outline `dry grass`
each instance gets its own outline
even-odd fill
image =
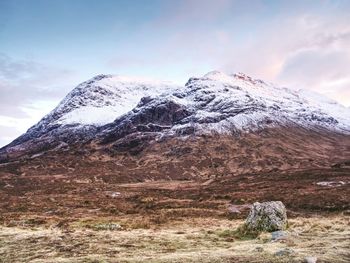
[[[251,238],[244,236],[239,236],[239,228],[243,221],[239,220],[191,218],[181,221],[172,221],[156,222],[151,218],[143,218],[135,217],[131,218],[89,219],[82,220],[63,227],[46,226],[0,227],[0,263],[20,262],[33,263],[66,262],[88,262],[92,263],[113,262],[303,262],[304,256],[317,256],[320,262],[333,262],[345,263],[350,261],[350,237],[349,216],[339,216],[300,218],[290,220],[290,237],[282,242],[271,242],[269,234],[265,233],[256,238]],[[274,256],[275,251],[286,247],[291,248],[296,252],[295,256],[278,257]],[[119,225],[123,228],[104,228],[113,224]]]

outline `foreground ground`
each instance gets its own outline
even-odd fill
[[[105,262],[303,262],[306,256],[316,256],[319,262],[340,262],[347,263],[350,259],[350,241],[349,216],[334,215],[327,217],[295,218],[290,221],[289,231],[291,235],[286,239],[274,242],[270,240],[270,234],[264,233],[256,238],[240,236],[235,230],[242,224],[242,220],[212,219],[189,219],[167,223],[144,224],[142,218],[104,218],[100,220],[93,220],[89,219],[78,221],[68,226],[34,226],[32,221],[24,221],[22,226],[0,228],[0,262],[37,262],[88,262],[92,263]],[[289,255],[276,256],[275,253],[285,248],[289,248],[293,253]]]
[[[64,174],[44,175],[38,176],[24,173],[12,174],[10,169],[3,167],[0,171],[0,263],[23,262],[29,263],[40,262],[203,262],[304,262],[305,256],[316,256],[319,262],[350,262],[350,215],[349,211],[350,187],[350,169],[338,167],[326,169],[298,170],[260,174],[237,175],[188,180],[169,180],[123,183],[112,181],[113,177],[102,175],[87,177],[83,174],[75,173],[68,176]],[[255,238],[240,234],[237,230],[243,223],[251,204],[257,201],[262,201],[281,200],[286,204],[290,221],[288,238],[272,243],[269,234],[264,233]],[[292,253],[280,256],[274,254],[284,248],[290,248]]]

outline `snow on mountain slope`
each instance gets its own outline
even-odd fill
[[[350,134],[350,110],[323,96],[306,91],[297,91],[279,87],[261,80],[254,79],[241,73],[229,75],[217,71],[213,71],[199,78],[190,78],[185,86],[180,87],[168,82],[163,82],[109,75],[99,75],[79,85],[69,93],[61,103],[38,123],[14,141],[7,147],[19,146],[32,140],[41,141],[42,137],[53,145],[58,141],[68,143],[86,141],[90,139],[108,137],[113,139],[135,132],[152,132],[167,136],[210,133],[229,134],[240,132],[250,132],[268,127],[295,126],[311,129],[321,128],[346,134]]]
[[[38,139],[43,136],[48,137],[50,141],[56,140],[71,141],[77,141],[90,138],[96,133],[98,127],[111,122],[117,118],[133,109],[142,97],[160,94],[164,92],[170,92],[179,88],[178,86],[170,82],[165,82],[146,79],[112,75],[98,75],[91,79],[80,84],[69,93],[56,108],[25,133],[8,145],[10,147],[16,146],[33,139]]]
[[[325,138],[350,135],[350,109],[318,94],[306,91],[298,91],[276,86],[240,73],[229,75],[217,71],[213,71],[199,78],[190,78],[185,86],[177,86],[167,82],[162,82],[143,80],[110,75],[99,75],[81,84],[71,91],[58,106],[24,134],[0,150],[0,161],[14,160],[20,156],[38,153],[71,145],[85,145],[91,142],[96,145],[112,144],[115,149],[127,148],[131,145],[147,145],[147,142],[170,137],[184,138],[189,135],[215,134],[234,135],[247,134],[265,129],[276,128],[281,132],[280,136],[284,136],[284,131],[302,130],[306,141],[309,133],[327,134]]]
[[[232,127],[240,129],[247,129],[257,127],[261,125],[266,126],[280,124],[294,123],[301,126],[308,127],[313,125],[336,130],[350,132],[350,111],[345,107],[319,94],[311,96],[311,92],[293,90],[276,86],[265,82],[261,80],[257,80],[241,73],[230,75],[215,71],[207,74],[201,78],[190,80],[186,86],[191,90],[188,101],[195,102],[190,106],[198,109],[195,115],[195,119],[202,120],[215,113],[220,113],[222,121],[220,119],[221,126]],[[207,96],[205,105],[200,101]]]
[[[130,123],[137,127],[153,124],[156,130],[161,130],[163,134],[168,135],[193,133],[223,133],[227,134],[242,131],[248,132],[267,127],[286,126],[296,126],[310,129],[319,128],[324,128],[334,131],[345,133],[350,133],[350,110],[320,95],[315,96],[310,93],[292,90],[275,86],[242,74],[227,75],[217,71],[213,71],[200,78],[191,78],[183,89],[179,89],[174,92],[165,94],[143,101],[131,112],[116,121],[112,127],[102,132],[102,136],[109,133],[127,130],[132,132]]]
[[[337,119],[340,123],[345,125],[346,126],[350,126],[350,108],[346,107],[327,97],[315,92],[308,90],[298,90],[299,94],[303,99],[305,101],[310,105],[310,107],[318,108]]]
[[[146,96],[155,95],[170,91],[179,87],[169,82],[163,82],[130,77],[107,75],[98,75],[92,79],[79,85],[70,93],[66,97],[53,112],[52,115],[59,116],[53,123],[66,125],[67,124],[98,125],[97,126],[109,123],[131,110],[135,107],[142,97]]]
[[[316,125],[349,133],[350,127],[350,110],[343,106],[319,94],[302,90],[298,91],[279,87],[261,80],[254,79],[242,73],[228,75],[218,71],[212,71],[199,78],[192,78],[182,87],[166,82],[111,75],[99,75],[79,85],[69,93],[59,105],[36,125],[32,129],[44,131],[50,127],[63,126],[100,126],[110,123],[135,108],[137,112],[140,107],[136,107],[143,96],[152,98],[144,107],[160,104],[165,100],[170,100],[185,107],[192,114],[175,125],[175,129],[190,125],[195,126],[202,130],[214,130],[221,132],[236,130],[254,129],[261,126],[282,124],[286,122],[304,126]]]

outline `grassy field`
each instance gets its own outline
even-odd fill
[[[41,224],[40,218],[30,218],[0,227],[0,263],[19,262],[31,263],[68,262],[88,262],[92,263],[113,262],[304,262],[305,256],[316,256],[319,262],[333,262],[346,263],[350,262],[350,216],[342,214],[323,216],[313,216],[306,218],[300,217],[289,220],[289,236],[285,239],[275,242],[271,241],[271,234],[263,233],[256,238],[248,237],[240,234],[237,230],[243,224],[243,220],[237,219],[233,220],[212,218],[184,218],[179,221],[143,218],[135,216],[131,217],[88,218],[73,222],[54,224]],[[276,252],[287,247],[293,251],[292,255],[276,256]]]

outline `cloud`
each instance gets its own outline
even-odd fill
[[[20,134],[20,130],[19,132],[15,127],[1,126],[0,124],[0,129],[1,133],[0,138],[0,147],[11,142],[13,140],[13,136],[16,134]]]
[[[239,70],[260,78],[293,88],[310,89],[329,96],[345,105],[350,106],[350,98],[345,94],[345,90],[350,89],[349,83],[350,75],[349,69],[350,65],[350,26],[348,22],[348,13],[334,12],[320,15],[309,13],[300,13],[292,15],[281,13],[258,30],[250,40],[243,45],[233,44],[231,48],[226,51],[226,58],[222,58],[223,64],[222,69],[226,71]]]
[[[281,68],[278,77],[281,81],[285,81],[294,85],[295,86],[302,83],[303,86],[308,86],[312,88],[317,88],[317,85],[324,88],[334,86],[331,84],[342,83],[342,79],[348,79],[350,76],[348,69],[350,65],[350,53],[346,50],[341,49],[319,48],[313,48],[300,51],[287,58]]]
[[[350,52],[344,49],[337,49],[325,48],[323,49],[317,48],[315,49],[303,50],[286,59],[277,77],[278,81],[279,82],[292,87],[308,89],[322,93],[348,106],[350,105],[350,73],[348,70],[350,66]]]
[[[149,26],[153,29],[163,33],[160,40],[161,44],[157,49],[158,55],[163,58],[163,66],[170,67],[174,65],[173,61],[181,61],[185,64],[192,64],[191,67],[195,72],[205,64],[212,69],[218,69],[229,73],[241,71],[256,77],[294,88],[310,89],[330,96],[345,105],[350,106],[350,99],[345,93],[350,88],[349,84],[350,74],[350,30],[349,18],[350,6],[347,2],[336,1],[332,2],[322,1],[318,4],[302,1],[282,1],[274,6],[262,1],[233,1],[197,1],[181,1],[171,2],[162,14]],[[143,65],[148,65],[146,60]]]
[[[57,104],[71,87],[71,83],[75,76],[74,72],[64,69],[60,69],[50,66],[41,64],[31,60],[16,60],[4,54],[0,54],[0,136],[0,140],[4,141],[8,141],[8,130],[13,128],[14,134],[11,136],[18,135],[26,130]],[[6,129],[2,127],[9,127]]]
[[[68,89],[68,83],[73,80],[74,74],[72,71],[64,70],[42,64],[29,60],[23,60],[17,61],[3,54],[0,54],[0,90],[1,94],[0,101],[0,115],[19,117],[25,117],[27,113],[23,109],[29,104],[35,103],[35,101],[46,99],[49,100],[56,100],[62,98],[66,93]]]

